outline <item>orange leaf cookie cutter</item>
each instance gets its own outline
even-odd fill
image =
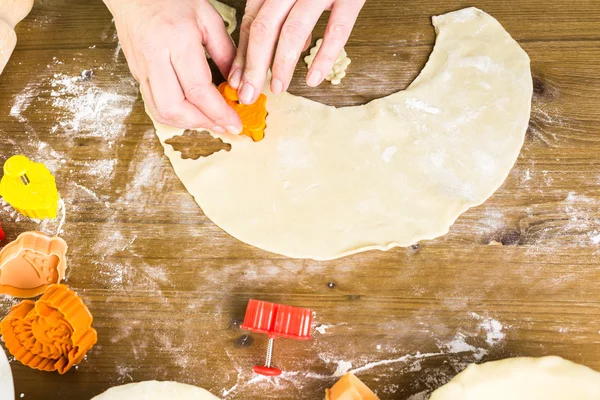
[[[379,400],[379,398],[359,379],[351,373],[347,373],[341,378],[336,383],[331,389],[326,389],[326,393],[325,400]]]
[[[62,375],[83,359],[86,353],[97,341],[97,333],[91,326],[93,319],[91,314],[80,297],[66,286],[61,284],[56,284],[48,287],[43,296],[36,302],[29,300],[25,300],[12,308],[8,315],[0,322],[0,332],[7,349],[18,361],[32,368],[47,371],[57,371]]]
[[[260,94],[256,102],[249,105],[239,103],[239,99],[236,90],[229,86],[226,81],[218,85],[218,89],[224,98],[227,104],[231,106],[237,113],[242,121],[243,127],[241,134],[248,136],[256,142],[262,140],[264,137],[264,131],[266,127],[266,118],[267,114],[266,105],[266,97],[264,94]]]
[[[22,298],[31,298],[43,293],[49,285],[60,282],[65,277],[67,244],[63,239],[56,237],[50,237],[40,232],[26,232],[19,235],[17,239],[4,247],[0,252],[0,293]]]

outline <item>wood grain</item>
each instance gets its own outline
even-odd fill
[[[595,0],[512,0],[403,2],[392,0],[367,2],[346,50],[353,61],[341,86],[305,87],[306,66],[298,66],[290,92],[337,106],[359,104],[405,88],[416,77],[426,61],[436,38],[429,17],[474,4],[496,17],[531,56],[535,93],[530,129],[522,152],[506,183],[486,203],[463,214],[445,236],[410,248],[366,253],[327,262],[288,259],[239,243],[210,222],[178,181],[154,134],[117,41],[109,12],[99,0],[38,0],[31,15],[17,27],[19,43],[0,81],[0,162],[18,152],[44,162],[54,171],[65,206],[65,219],[38,224],[0,207],[0,218],[9,240],[26,230],[37,229],[60,234],[70,245],[67,283],[82,295],[93,313],[100,341],[78,368],[63,376],[35,371],[12,361],[17,394],[33,399],[88,399],[114,385],[147,379],[174,380],[203,386],[219,396],[232,399],[321,399],[325,388],[335,383],[334,373],[342,361],[350,362],[360,378],[385,399],[421,399],[479,357],[484,361],[514,356],[558,355],[600,370],[600,264],[600,113],[600,8]],[[274,362],[288,373],[274,381],[252,379],[251,366],[262,362],[267,340],[239,329],[249,297],[314,308],[317,323],[313,342],[276,341]],[[1,315],[17,300],[0,298]],[[83,70],[94,70],[93,79],[79,79]],[[316,28],[315,39],[324,32],[324,17]],[[236,6],[240,18],[243,1],[227,1]]]

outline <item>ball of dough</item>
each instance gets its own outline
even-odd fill
[[[10,366],[8,360],[4,352],[0,347],[0,399],[14,399],[14,391],[13,380]]]
[[[113,387],[109,389],[105,392],[93,398],[92,400],[170,400],[174,399],[181,400],[218,400],[220,399],[204,389],[194,386],[171,381],[144,381],[142,382],[134,383]]]
[[[472,364],[448,383],[435,391],[429,400],[478,400],[482,399],[491,400],[531,400],[535,399],[554,400],[595,400],[600,399],[600,373],[589,368],[554,356],[539,358],[514,358],[486,363],[479,365]]]

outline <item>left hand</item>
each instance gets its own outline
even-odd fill
[[[287,90],[300,55],[308,46],[312,30],[324,10],[331,9],[331,15],[326,28],[322,45],[307,75],[307,84],[313,87],[318,86],[330,71],[336,59],[346,43],[365,0],[247,0],[245,14],[242,20],[238,50],[229,75],[228,82],[234,88],[238,89],[238,95],[241,103],[250,104],[256,101],[263,87],[272,60],[272,76],[270,88],[275,95]]]

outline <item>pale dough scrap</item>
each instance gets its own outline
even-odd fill
[[[209,0],[209,1],[224,20],[227,30],[227,31],[230,36],[235,30],[237,26],[236,14],[236,10],[232,7],[222,3],[216,0]]]
[[[220,399],[204,389],[195,386],[169,381],[144,381],[142,382],[132,383],[114,387],[95,397],[91,400],[171,400],[175,399],[180,400],[218,400]]]
[[[533,400],[537,399],[550,400],[600,400],[600,373],[589,368],[554,356],[540,358],[515,358],[485,363],[480,365],[471,365],[448,383],[435,391],[429,400]]]
[[[346,76],[346,70],[351,61],[347,56],[345,49],[342,50],[335,61],[331,71],[327,75],[324,79],[330,81],[334,85],[340,84],[342,79]],[[308,68],[310,68],[322,43],[323,39],[318,39],[315,46],[311,48],[309,54],[304,59],[305,64],[306,62]]]
[[[29,14],[33,6],[34,0],[2,0],[0,3],[0,74],[2,73],[16,45],[17,37],[14,29],[17,24]]]
[[[232,7],[220,2],[217,0],[209,0],[210,3],[221,16],[225,23],[226,28],[228,33],[230,37],[237,27],[236,12],[235,8]],[[211,58],[210,54],[206,50],[205,53],[207,60]]]
[[[482,203],[502,185],[519,154],[528,125],[533,87],[529,57],[494,18],[474,7],[432,18],[438,35],[433,52],[421,73],[407,89],[361,106],[336,108],[286,93],[275,96],[265,87],[268,114],[264,141],[255,142],[244,136],[210,133],[233,146],[231,150],[195,160],[185,159],[165,141],[185,131],[155,123],[157,134],[176,173],[208,218],[234,237],[253,246],[290,257],[327,260],[371,249],[387,250],[396,246],[405,246],[444,235],[461,213]]]

